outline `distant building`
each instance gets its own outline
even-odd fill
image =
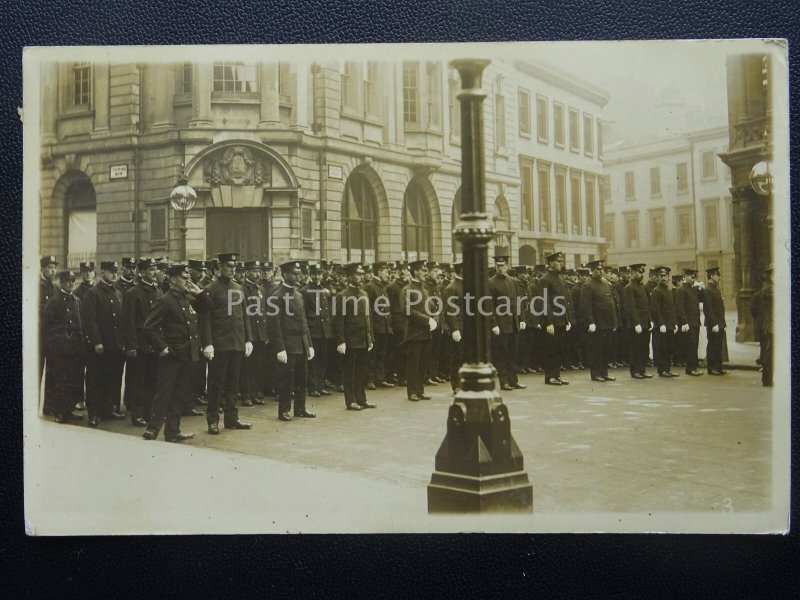
[[[54,254],[71,267],[86,259],[107,260],[129,255],[181,257],[180,221],[167,200],[182,171],[198,194],[198,204],[188,216],[186,258],[199,258],[234,249],[248,257],[269,259],[314,258],[364,261],[423,258],[448,261],[460,254],[451,232],[460,203],[460,120],[458,75],[443,62],[315,62],[274,63],[249,61],[164,64],[74,63],[44,64],[41,77],[42,185],[41,253]],[[497,244],[509,248],[513,262],[533,264],[555,248],[567,253],[569,266],[600,256],[605,244],[601,236],[602,110],[608,98],[604,92],[555,70],[524,61],[494,61],[484,75],[487,203],[494,212],[498,231]]]
[[[717,156],[726,149],[729,142],[728,127],[718,127],[670,138],[663,138],[607,150],[604,165],[609,187],[605,200],[604,237],[609,243],[607,259],[622,266],[641,261],[651,266],[664,265],[678,271],[685,267],[697,268],[704,274],[705,269],[715,267],[721,268],[723,294],[732,299],[736,293],[730,185],[730,171]]]

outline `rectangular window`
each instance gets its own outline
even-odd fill
[[[379,102],[378,87],[379,89],[379,78],[378,63],[371,61],[367,63],[366,76],[364,82],[364,106],[366,115],[380,115],[382,111]]]
[[[594,129],[593,116],[584,113],[583,118],[584,142],[584,154],[591,157],[594,153]]]
[[[600,180],[600,201],[604,204],[611,203],[611,195],[610,191],[611,187],[610,182],[610,175],[603,175]]]
[[[461,135],[461,103],[457,96],[459,89],[459,82],[455,74],[451,70],[451,75],[449,81],[449,93],[448,95],[451,133],[452,138],[460,139]]]
[[[572,233],[578,235],[582,234],[581,215],[581,208],[582,204],[581,199],[581,182],[580,177],[570,177],[570,189],[572,220]]]
[[[426,70],[428,122],[429,127],[441,128],[441,81],[439,67],[437,63],[428,62],[426,66]]]
[[[690,210],[682,210],[677,214],[678,230],[678,244],[691,244],[694,242],[693,227],[692,215]]]
[[[540,231],[549,232],[551,227],[550,210],[550,190],[549,186],[550,180],[549,173],[549,169],[540,169],[538,172],[538,189],[540,213]]]
[[[547,98],[537,95],[536,103],[537,107],[537,139],[542,142],[547,142],[549,138],[548,123],[548,103]]]
[[[533,213],[533,165],[530,161],[520,160],[521,186],[522,222],[522,228],[526,230],[534,230]]]
[[[595,213],[595,182],[593,178],[586,178],[584,183],[585,193],[586,223],[586,235],[591,236],[595,235],[596,220]]]
[[[418,63],[403,63],[403,92],[404,124],[411,125],[419,124],[419,92],[418,69]]]
[[[310,208],[302,208],[301,219],[302,238],[305,240],[313,240],[313,210]]]
[[[218,92],[258,92],[256,78],[256,65],[252,62],[215,62],[213,70],[213,91]]]
[[[660,212],[651,214],[651,246],[663,246],[665,242],[664,216],[663,212]]]
[[[555,194],[557,214],[557,227],[556,231],[559,233],[564,233],[566,226],[566,178],[565,174],[557,171],[555,175]]]
[[[151,208],[149,212],[149,224],[150,242],[165,242],[167,235],[167,210],[164,206],[157,208]]]
[[[278,68],[278,83],[280,102],[286,104],[290,104],[293,93],[292,79],[292,75],[289,63],[279,63]]]
[[[354,75],[354,64],[346,61],[343,66],[343,70],[340,75],[341,79],[341,97],[342,109],[356,109],[356,104],[355,100],[356,96],[356,83]]]
[[[626,248],[635,248],[639,245],[638,222],[638,215],[636,214],[625,215]]]
[[[614,215],[609,215],[604,218],[603,223],[603,236],[608,244],[610,248],[614,246]]]
[[[627,171],[625,174],[625,194],[626,200],[631,200],[635,199],[635,176],[633,171]]]
[[[702,178],[705,180],[712,179],[716,179],[716,156],[714,150],[712,150],[702,152],[701,156],[702,164]]]
[[[677,166],[677,192],[688,192],[688,167],[687,163],[678,163]]]
[[[564,108],[562,104],[557,102],[553,102],[554,116],[554,141],[556,146],[564,148],[565,140]]]
[[[496,150],[504,150],[506,147],[506,128],[505,107],[504,96],[501,94],[495,94],[495,144]]]
[[[570,150],[574,152],[580,152],[580,130],[579,113],[577,109],[569,108],[569,126]]]
[[[707,247],[715,247],[719,246],[719,232],[718,211],[718,207],[717,203],[708,203],[703,206],[704,225],[705,239]]]
[[[650,192],[651,196],[661,196],[660,167],[654,167],[650,169]]]
[[[192,63],[183,63],[181,67],[180,78],[179,93],[188,94],[192,92]]]
[[[89,108],[91,103],[91,91],[92,68],[90,64],[86,63],[79,63],[74,65],[72,69],[73,83],[72,106],[79,107]]]
[[[597,154],[599,159],[603,159],[604,154],[603,149],[603,131],[602,122],[599,118],[596,120],[597,132]]]
[[[527,136],[531,136],[531,118],[530,91],[520,88],[518,90],[518,106],[520,135]]]

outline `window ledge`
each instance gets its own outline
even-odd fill
[[[537,141],[540,143],[549,145],[549,139],[550,138],[546,137],[537,136]]]
[[[211,101],[212,103],[223,104],[260,104],[260,94],[256,92],[212,92]]]
[[[61,119],[75,119],[79,118],[92,117],[95,113],[94,109],[75,109],[71,110],[68,110],[60,114],[59,117]]]
[[[564,149],[565,147],[565,143],[560,143],[556,141],[554,143],[555,148]]]
[[[192,101],[192,93],[177,93],[173,95],[173,106],[191,105]]]

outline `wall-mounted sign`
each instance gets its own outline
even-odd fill
[[[342,167],[338,165],[334,165],[328,164],[328,172],[329,178],[341,180],[343,178],[343,174]]]
[[[122,165],[111,165],[110,168],[109,178],[112,180],[117,179],[124,179],[128,177],[128,167],[127,163]]]

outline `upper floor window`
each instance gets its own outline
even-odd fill
[[[531,117],[530,96],[530,92],[522,88],[518,88],[518,105],[520,134],[526,136],[530,136],[531,132]]]
[[[427,104],[427,109],[428,125],[437,128],[441,127],[441,84],[440,69],[437,63],[430,62],[426,64]]]
[[[89,107],[91,103],[92,81],[92,68],[90,64],[86,63],[76,63],[72,69],[73,88],[72,99],[72,105],[75,107]]]
[[[340,76],[341,78],[341,98],[342,108],[357,109],[357,83],[355,65],[350,62],[344,62],[343,71]]]
[[[701,155],[702,165],[702,176],[704,180],[709,179],[716,179],[716,156],[713,150],[703,151]]]
[[[654,167],[650,169],[650,192],[651,196],[661,196],[660,167]]]
[[[547,142],[549,138],[548,123],[548,102],[545,97],[537,95],[536,103],[537,107],[537,137],[539,141]]]
[[[495,95],[495,146],[497,150],[504,150],[506,147],[506,127],[505,104],[505,99],[501,92]]]
[[[687,163],[678,163],[677,166],[677,188],[678,192],[684,192],[688,191],[688,167]]]
[[[381,109],[379,95],[379,76],[378,63],[370,61],[367,65],[364,83],[364,99],[365,113],[369,115],[381,115]]]
[[[577,109],[570,108],[569,111],[569,126],[570,150],[576,152],[580,152],[580,130],[579,113]]]
[[[554,113],[554,141],[556,146],[563,147],[565,142],[564,106],[560,103],[554,101],[553,105]]]
[[[627,171],[625,174],[625,194],[626,200],[630,200],[635,199],[635,176],[633,171]]]
[[[420,120],[419,93],[419,72],[417,63],[409,62],[403,63],[403,100],[404,122],[407,125],[419,124]]]
[[[218,92],[258,92],[256,78],[256,65],[252,62],[215,62],[213,72],[213,91]]]
[[[533,213],[533,173],[534,169],[533,162],[529,160],[520,159],[521,198],[522,211],[522,228],[526,230],[534,230]]]
[[[449,89],[448,100],[450,119],[451,136],[459,140],[461,136],[461,103],[457,96],[459,89],[459,82],[454,72],[452,70],[450,76],[448,83]]]
[[[290,65],[289,63],[279,63],[278,68],[278,87],[280,102],[284,104],[290,104],[293,93],[293,78]]]
[[[677,212],[677,222],[678,226],[677,230],[678,244],[690,244],[694,243],[694,237],[692,213],[690,209],[684,209]]]
[[[192,63],[183,63],[181,66],[178,93],[184,94],[188,94],[192,92]]]
[[[583,118],[584,140],[584,153],[588,156],[592,156],[594,153],[594,129],[593,116],[584,113]]]
[[[599,159],[603,159],[603,131],[602,122],[599,118],[596,120],[597,132],[597,154]]]

